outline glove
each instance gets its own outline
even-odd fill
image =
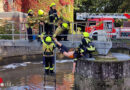
[[[55,39],[56,35],[56,34],[54,34],[53,36]]]
[[[80,53],[83,53],[85,51],[82,49],[81,48]]]
[[[57,21],[57,17],[55,17],[55,21]]]
[[[38,35],[38,37],[42,37],[46,34],[44,32],[40,35]]]
[[[79,59],[76,58],[74,58],[74,62],[75,62]]]
[[[41,37],[41,35],[38,35],[38,37]]]

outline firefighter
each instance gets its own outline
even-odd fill
[[[51,32],[49,31],[50,25],[48,24],[50,24],[49,20],[49,16],[47,15],[46,14],[43,10],[39,10],[38,13],[38,22],[40,25],[39,24],[39,29],[40,31],[39,36],[43,31],[44,30],[46,34],[47,35]],[[44,24],[44,28],[43,27]],[[40,24],[40,23],[41,23],[42,24]]]
[[[69,31],[69,27],[67,23],[63,23],[59,25],[56,30],[53,36],[55,38],[56,37],[58,41],[61,41],[63,37],[64,42],[65,41],[67,41],[67,36],[57,36],[62,34],[67,35]]]
[[[58,17],[56,8],[56,4],[55,3],[51,3],[50,8],[49,14],[49,18],[50,26],[48,30],[49,30],[49,34],[52,35],[53,34],[53,30],[57,27],[55,25],[58,20]]]
[[[34,18],[33,11],[34,10],[29,9],[28,14],[26,26],[27,30],[28,38],[29,42],[32,42],[33,40],[32,31],[33,27],[36,22]]]
[[[58,21],[58,17],[56,8],[56,4],[55,3],[51,3],[50,8],[49,15],[49,19],[51,23],[54,23]]]
[[[39,11],[38,9],[38,21],[37,21],[39,25],[39,34],[40,36],[42,32],[43,34],[44,24],[44,19],[45,21],[44,15],[44,11],[40,9]],[[38,38],[38,41],[40,41],[40,38]]]
[[[41,39],[43,44],[43,63],[45,66],[45,72],[46,74],[53,73],[54,73],[54,60],[55,62],[54,57],[54,52],[55,44],[53,42],[51,37],[50,36],[44,37],[42,35]]]
[[[81,28],[79,27],[77,27],[77,31],[76,34],[81,34],[82,32],[81,33]]]
[[[84,49],[85,50],[84,55],[84,56],[88,58],[92,58],[93,57],[92,52],[96,51],[95,50],[95,48],[93,44],[92,43],[91,39],[89,37],[89,33],[87,32],[83,32],[83,38],[81,42],[80,47]]]
[[[40,36],[43,31],[43,26],[44,22],[43,24],[44,20],[44,11],[40,9],[39,11],[38,9],[38,17],[39,29],[39,34]]]

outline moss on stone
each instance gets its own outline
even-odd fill
[[[103,57],[97,57],[95,58],[97,62],[98,61],[119,61],[117,59],[113,57],[111,58],[105,58],[105,56],[101,56]]]

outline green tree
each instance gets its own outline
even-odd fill
[[[118,10],[120,6],[121,4],[122,6],[123,0],[109,0],[108,3],[107,5],[106,3],[106,6],[104,10],[105,13],[113,13],[120,12]]]
[[[122,4],[119,6],[118,11],[119,12],[123,13],[124,12],[129,12],[130,14],[130,0],[124,0]]]
[[[96,13],[117,13],[115,12],[119,13],[130,12],[130,2],[129,4],[130,0],[75,0],[75,6],[74,4],[75,8],[75,12],[78,12],[76,11],[81,12]]]

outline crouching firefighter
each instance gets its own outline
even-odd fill
[[[89,33],[87,32],[83,32],[83,38],[81,43],[80,46],[82,48],[85,50],[84,56],[87,58],[93,58],[93,57],[92,53],[95,52],[95,48],[90,38],[89,37]]]
[[[45,65],[45,72],[46,74],[53,73],[54,73],[54,61],[55,63],[54,57],[54,53],[55,45],[52,41],[52,38],[50,36],[46,36],[48,37],[45,37],[41,39],[43,44],[43,65]]]

